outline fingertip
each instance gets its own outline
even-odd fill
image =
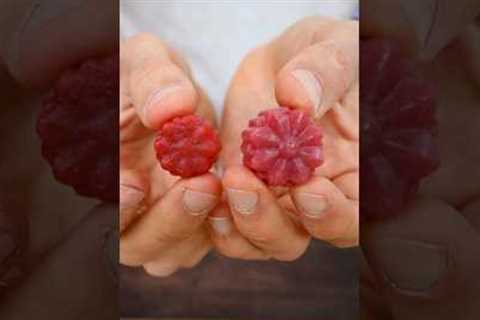
[[[296,69],[286,68],[280,72],[276,79],[275,90],[276,98],[280,105],[301,110],[315,117],[319,111],[322,101],[323,90],[321,85],[312,72],[305,69]]]
[[[195,113],[199,99],[199,95],[191,81],[187,80],[179,83],[170,84],[162,87],[152,92],[146,101],[142,111],[144,115],[140,115],[145,126],[151,129],[159,129],[167,121],[173,118],[187,115]]]
[[[228,189],[256,190],[261,189],[265,187],[263,183],[250,171],[246,168],[242,166],[232,166],[225,169],[222,181],[225,188]]]
[[[210,193],[220,198],[222,191],[222,185],[220,180],[216,176],[211,173],[206,173],[206,174],[199,176],[186,179],[180,180],[181,186],[184,190],[186,188],[188,189]]]
[[[345,241],[345,245],[348,244],[358,242],[358,202],[348,199],[337,187],[333,182],[324,177],[315,177],[308,183],[296,188],[292,192],[292,196],[295,206],[299,212],[304,226],[314,237],[330,242],[335,241]]]
[[[322,177],[315,177],[306,184],[296,187],[291,191],[294,204],[297,209],[305,220],[310,221],[331,220],[338,211],[339,204],[344,198],[334,184],[326,178]]]
[[[205,174],[205,175],[182,181],[181,185],[178,186],[177,191],[182,193],[182,198],[183,208],[185,212],[193,216],[206,217],[218,204],[220,200],[222,190],[220,181],[212,174]]]
[[[233,230],[233,221],[227,204],[223,203],[215,208],[210,214],[208,218],[209,223],[212,230],[213,240],[217,238],[223,238],[230,235]]]

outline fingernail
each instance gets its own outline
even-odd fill
[[[121,212],[126,209],[130,209],[139,206],[140,202],[144,199],[145,195],[143,191],[138,188],[126,185],[121,184],[120,187],[120,212]]]
[[[174,84],[161,88],[156,91],[153,92],[147,100],[144,106],[143,111],[144,120],[150,119],[149,118],[149,116],[152,109],[154,107],[157,105],[168,96],[182,89],[183,85],[179,84]]]
[[[322,87],[312,72],[302,69],[297,69],[292,72],[292,76],[302,85],[310,100],[312,104],[314,113],[316,115],[320,114],[320,110],[322,101],[322,94],[323,92]]]
[[[396,289],[408,292],[412,292],[427,291],[437,285],[441,279],[445,278],[448,272],[449,266],[448,249],[441,245],[397,238],[384,238],[376,242],[370,250],[376,250],[369,253],[375,257],[375,264],[383,273],[386,282]],[[405,261],[412,262],[406,264]]]
[[[213,229],[218,235],[225,236],[229,234],[230,234],[232,227],[232,223],[230,218],[226,217],[209,217],[209,221]]]
[[[105,261],[108,271],[111,275],[116,283],[118,282],[119,252],[119,235],[118,231],[113,229],[105,231],[105,239],[103,249],[104,251]]]
[[[216,205],[218,201],[218,197],[212,194],[196,191],[188,189],[185,189],[183,198],[184,206],[185,210],[189,213],[193,215],[200,215],[205,214],[212,210]]]
[[[246,191],[235,189],[227,189],[227,194],[229,202],[233,210],[238,212],[242,214],[248,215],[254,213],[258,200],[258,196],[256,192]]]
[[[329,207],[328,199],[322,195],[310,193],[303,193],[303,192],[294,195],[295,202],[300,208],[303,213],[308,216],[314,218],[321,218],[326,211]]]

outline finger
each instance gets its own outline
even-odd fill
[[[274,96],[274,76],[273,59],[269,52],[266,48],[262,47],[255,50],[244,59],[236,74],[228,91],[225,101],[225,105],[222,122],[222,127],[220,131],[222,141],[229,141],[222,147],[221,158],[221,164],[225,167],[229,165],[240,165],[242,161],[241,153],[239,152],[241,143],[241,132],[248,127],[249,120],[255,118],[261,111],[279,106]]]
[[[140,265],[149,261],[163,251],[190,237],[201,228],[206,215],[217,205],[221,191],[221,184],[211,173],[198,177],[179,181],[160,199],[154,202],[144,215],[122,235],[120,243],[120,259],[123,264],[130,265]]]
[[[0,314],[1,319],[72,319],[81,314],[90,319],[106,319],[113,318],[118,315],[118,303],[117,299],[118,285],[118,234],[115,216],[118,207],[110,206],[102,206],[94,209],[65,242],[53,251],[35,270],[20,288],[1,303]]]
[[[109,54],[118,50],[118,5],[113,0],[99,2],[90,0],[81,2],[75,1],[47,2],[29,1],[7,1],[0,4],[1,38],[3,44],[1,53],[11,73],[16,80],[25,85],[35,87],[43,87],[58,77],[58,74],[68,67],[78,63],[86,57]]]
[[[480,240],[479,234],[465,219],[462,214],[442,201],[428,198],[418,198],[401,215],[376,223],[362,223],[362,249],[381,287],[381,291],[392,311],[394,319],[425,319],[435,315],[435,319],[451,319],[462,313],[466,305],[458,301],[473,301],[480,287],[477,274],[480,263],[480,249],[476,245]],[[437,308],[440,304],[442,312]]]
[[[166,45],[153,35],[141,34],[126,41],[121,52],[122,67],[127,69],[129,80],[127,90],[138,115],[146,127],[153,129],[157,129],[168,119],[175,117],[194,113],[198,104],[199,96],[193,84],[183,63],[176,63],[171,52],[167,49]]]
[[[148,192],[147,184],[139,175],[132,171],[125,170],[121,170],[120,174],[119,201],[119,213],[120,217],[119,222],[120,232],[122,232],[136,219],[146,210],[145,202],[144,201]]]
[[[463,31],[465,27],[473,22],[480,12],[480,3],[475,0],[463,0],[456,2],[455,8],[451,8],[451,2],[447,0],[411,1],[396,0],[392,1],[373,0],[361,2],[362,21],[361,26],[363,36],[394,38],[402,43],[402,47],[407,49],[411,54],[425,60],[431,60],[456,37]]]
[[[269,258],[267,254],[256,247],[240,234],[233,222],[233,218],[227,204],[224,203],[216,208],[209,216],[210,234],[215,249],[221,254],[228,257],[246,260],[266,260]]]
[[[172,274],[181,268],[191,268],[198,264],[209,251],[211,246],[209,237],[206,231],[198,232],[191,237],[163,252],[157,257],[143,265],[143,267],[148,274],[157,277],[165,277]]]
[[[320,117],[341,100],[358,76],[358,23],[353,23],[340,24],[328,37],[321,41],[308,46],[282,67],[276,78],[275,91],[277,99],[280,105],[298,108],[306,111],[315,116]]]
[[[239,232],[253,244],[258,248],[270,255],[274,258],[280,260],[294,260],[301,256],[309,245],[309,237],[292,222],[279,206],[276,199],[269,189],[250,172],[244,167],[239,166],[227,168],[223,180],[223,184],[228,196],[228,202],[233,215],[234,220]]]
[[[326,178],[322,177],[316,177],[307,183],[292,190],[292,197],[296,207],[301,216],[302,221],[304,226],[313,237],[329,242],[340,247],[345,247],[357,245],[359,236],[359,208],[358,201],[352,198],[348,198],[346,195],[354,196],[356,190],[349,186],[358,182],[352,175],[348,175],[333,182]],[[343,191],[334,183],[336,182],[348,188]]]

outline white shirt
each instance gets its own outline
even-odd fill
[[[288,27],[304,17],[314,15],[330,16],[340,18],[351,18],[355,11],[358,2],[354,0],[341,0],[331,1],[327,0],[293,1],[176,1],[157,0],[120,0],[120,34],[123,39],[139,32],[147,32],[155,34],[182,54],[191,66],[195,79],[206,91],[211,99],[218,115],[223,108],[223,101],[229,82],[242,59],[250,50],[272,39],[280,34]]]

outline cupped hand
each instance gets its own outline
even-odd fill
[[[209,212],[216,206],[221,194],[221,183],[212,173],[188,179],[180,179],[171,175],[160,167],[155,155],[153,146],[156,131],[168,120],[174,117],[196,113],[210,120],[213,118],[210,105],[206,97],[195,84],[184,61],[155,36],[146,34],[140,34],[121,43],[120,50],[120,220],[120,263],[131,266],[142,266],[149,274],[157,276],[167,276],[182,267],[193,267],[208,253],[211,245],[204,221]]]
[[[221,133],[224,148],[220,162],[224,170],[223,184],[228,200],[228,206],[219,206],[211,216],[213,241],[220,252],[228,256],[247,259],[265,259],[294,260],[304,253],[312,236],[340,247],[355,246],[358,242],[358,169],[359,163],[358,134],[358,22],[313,17],[298,22],[273,41],[252,51],[243,61],[232,81],[226,98]],[[242,166],[242,156],[240,151],[241,133],[248,125],[249,120],[256,117],[260,111],[279,106],[285,106],[303,110],[312,116],[324,132],[324,164],[316,170],[310,181],[286,191],[268,187],[246,168]]]
[[[362,223],[362,249],[364,258],[361,264],[360,300],[363,319],[451,319],[459,316],[463,319],[478,319],[480,314],[478,303],[480,288],[478,273],[480,264],[478,244],[480,240],[480,172],[477,168],[480,151],[475,145],[480,137],[480,117],[478,89],[479,69],[475,59],[480,51],[477,45],[480,29],[474,19],[478,12],[478,3],[466,0],[457,2],[457,10],[445,16],[446,1],[438,1],[439,9],[424,13],[428,16],[438,16],[432,28],[429,44],[439,44],[433,47],[426,46],[421,50],[409,50],[412,58],[422,57],[430,59],[416,64],[416,72],[433,86],[436,97],[436,114],[439,136],[440,168],[422,182],[417,196],[398,216],[382,221]],[[363,25],[372,25],[367,36],[397,38],[399,31],[409,40],[401,44],[410,48],[417,48],[412,30],[391,28],[388,18],[379,23],[374,17],[397,15],[399,1],[390,1],[390,12],[385,11],[385,15],[367,14]],[[405,10],[413,13],[417,4],[413,3],[404,4]],[[413,26],[422,22],[414,21]]]
[[[3,1],[0,5],[0,57],[0,65],[4,65],[16,82],[29,87],[42,88],[47,87],[64,70],[80,62],[87,57],[102,55],[107,55],[114,51],[118,50],[118,4],[111,0],[98,2],[94,0],[80,1],[69,0],[57,2],[26,0],[24,1]]]

